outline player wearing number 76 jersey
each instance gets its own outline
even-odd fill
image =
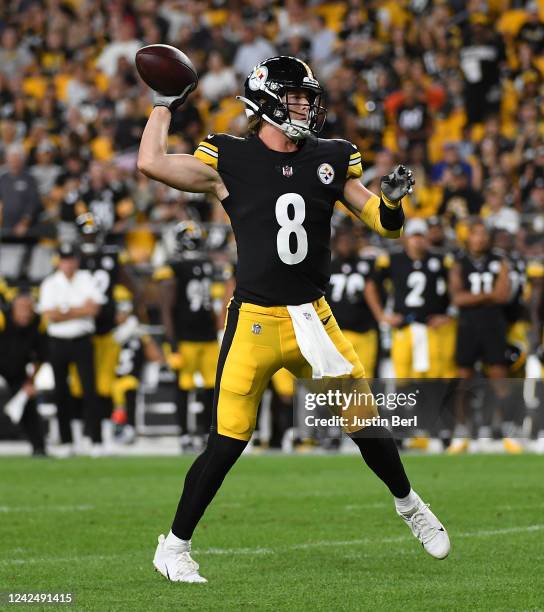
[[[167,154],[167,137],[172,112],[184,97],[155,95],[155,107],[143,132],[137,167],[148,176],[182,190],[209,193],[219,198],[229,217],[237,243],[236,289],[230,304],[217,369],[211,432],[206,450],[190,468],[169,537],[160,536],[153,566],[171,581],[204,582],[190,554],[190,542],[194,529],[230,469],[246,447],[255,426],[257,407],[270,378],[282,367],[303,378],[341,375],[362,379],[365,371],[351,344],[345,339],[324,297],[329,279],[331,218],[335,203],[340,200],[362,221],[384,237],[400,237],[404,218],[400,202],[413,187],[412,173],[401,165],[382,179],[380,196],[372,193],[361,184],[361,156],[356,147],[347,141],[318,139],[327,112],[321,105],[323,90],[308,66],[297,58],[281,56],[268,59],[255,67],[245,81],[243,100],[247,108],[249,133],[244,139],[223,134],[211,135],[201,142],[194,156]],[[396,508],[429,553],[440,559],[449,553],[449,540],[443,527],[410,486],[391,435],[385,428],[370,427],[349,432],[367,464],[381,478],[395,497]],[[378,414],[372,401],[357,416],[369,417]]]

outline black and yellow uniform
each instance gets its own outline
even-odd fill
[[[531,296],[535,290],[540,291],[541,284],[544,277],[544,260],[540,259],[532,259],[527,264],[527,268],[526,273],[530,287]],[[536,345],[540,343],[541,347],[544,347],[544,297],[541,293],[538,297],[536,317],[538,321],[537,329],[534,330],[534,334],[532,350],[536,349]],[[542,376],[544,379],[544,362],[543,360],[542,371]]]
[[[465,306],[459,308],[458,334],[456,352],[456,360],[459,367],[472,368],[479,359],[486,365],[505,365],[507,343],[506,338],[507,325],[503,306],[491,304],[489,305]],[[492,292],[503,262],[505,258],[495,250],[491,250],[477,258],[467,253],[461,254],[458,259],[460,266],[463,289],[476,295]]]
[[[80,190],[68,193],[61,204],[61,220],[69,222],[73,222],[80,215],[90,211],[105,231],[110,231],[116,222],[129,216],[134,210],[134,206],[127,188],[123,183],[115,182],[100,188],[94,188],[90,183],[83,185]]]
[[[343,140],[319,140],[315,143],[307,142],[294,152],[284,153],[268,149],[258,136],[239,138],[223,134],[209,136],[197,148],[195,156],[218,170],[230,194],[222,203],[230,219],[236,240],[238,254],[235,299],[240,302],[249,302],[263,306],[294,305],[311,302],[325,295],[330,275],[330,220],[335,203],[342,199],[346,177],[358,177],[362,175],[361,156],[353,144]],[[376,228],[375,210],[368,206],[367,221]],[[400,230],[388,232],[381,228],[385,234],[398,237]]]
[[[198,147],[194,155],[218,171],[230,194],[222,203],[230,219],[236,240],[238,256],[234,297],[229,306],[224,338],[218,365],[212,431],[239,440],[249,440],[255,426],[257,406],[271,377],[283,366],[297,377],[311,377],[311,368],[300,352],[287,306],[312,302],[339,352],[353,364],[352,377],[364,378],[364,369],[352,346],[342,333],[324,297],[329,282],[331,261],[330,238],[330,222],[335,203],[342,199],[346,178],[362,176],[361,155],[351,143],[343,140],[321,140],[303,143],[295,152],[285,153],[271,150],[255,135],[243,139],[221,134],[208,136]],[[362,219],[383,235],[400,236],[402,220],[394,231],[382,227],[378,203],[367,203]],[[367,408],[374,414],[374,406]]]
[[[222,203],[230,219],[237,245],[238,256],[235,292],[229,306],[217,370],[212,423],[207,448],[194,462],[186,476],[183,493],[172,526],[172,533],[180,539],[190,539],[196,525],[230,469],[243,451],[253,432],[260,399],[272,376],[283,367],[298,377],[311,376],[311,367],[301,353],[287,305],[304,305],[315,310],[333,344],[352,365],[351,377],[364,378],[364,370],[353,348],[343,335],[324,297],[329,280],[331,216],[336,202],[342,199],[347,178],[362,176],[361,156],[355,147],[346,141],[313,138],[299,142],[297,149],[287,153],[270,150],[256,133],[243,139],[224,135],[209,136],[198,147],[195,156],[217,170],[229,193]],[[282,101],[283,91],[289,100],[289,88],[301,88],[308,93],[309,111],[307,127],[310,133],[324,116],[319,103],[322,91],[307,64],[296,58],[284,56],[268,59],[256,68],[246,80],[243,99],[263,121],[277,125],[284,133],[299,134],[305,129],[292,123],[289,113],[289,104]],[[372,437],[372,428],[354,439],[366,462],[396,496],[408,496],[410,487],[393,439],[383,427],[379,432],[384,437]],[[359,217],[383,236],[398,237],[402,232],[403,211],[374,195],[367,200]],[[374,403],[370,401],[355,412],[359,416],[377,415]],[[261,104],[261,94],[269,97]]]
[[[151,340],[146,334],[142,336],[134,336],[128,339],[120,348],[117,366],[115,370],[115,378],[112,388],[112,399],[116,408],[122,407],[125,409],[127,417],[127,424],[134,427],[135,423],[136,392],[139,387],[141,378],[142,370],[145,362],[144,345]]]
[[[364,297],[364,288],[367,281],[374,273],[374,258],[354,256],[345,258],[337,257],[332,260],[330,283],[327,293],[327,297],[338,324],[347,340],[351,342],[364,368],[367,377],[374,378],[378,349],[378,327]]]
[[[5,379],[11,396],[15,395],[20,389],[28,378],[26,369],[28,364],[46,361],[46,341],[44,333],[44,329],[38,316],[25,327],[16,324],[12,317],[11,309],[0,310],[0,375]],[[21,420],[21,424],[33,448],[34,453],[43,454],[45,450],[44,433],[42,423],[37,411],[35,398],[31,396],[26,403]]]
[[[508,256],[509,266],[509,277],[511,289],[510,294],[510,299],[504,307],[504,313],[507,325],[507,342],[509,350],[507,354],[511,359],[506,361],[512,375],[523,375],[527,355],[529,347],[529,317],[524,301],[524,296],[527,286],[527,263],[522,255],[516,252],[510,252]]]
[[[80,268],[91,272],[94,281],[99,290],[107,298],[95,320],[96,330],[92,339],[94,347],[95,363],[96,388],[98,395],[104,398],[111,397],[113,384],[115,377],[115,370],[119,355],[119,347],[113,337],[112,331],[116,325],[115,317],[116,311],[114,296],[114,287],[119,281],[119,275],[124,256],[118,247],[106,245],[96,252],[89,252],[81,251]],[[76,397],[81,397],[82,393],[76,370],[71,368],[70,376],[71,386],[71,393]]]
[[[215,373],[219,351],[215,317],[211,292],[212,286],[215,280],[215,270],[212,262],[204,258],[186,259],[171,263],[156,270],[152,278],[157,281],[175,280],[175,300],[173,306],[173,318],[178,349],[182,362],[179,374],[179,387],[186,391],[194,389],[196,385],[194,377],[197,372],[202,376],[204,388],[213,389],[215,382]]]
[[[455,353],[456,324],[453,319],[435,329],[426,325],[430,316],[448,314],[449,298],[447,288],[448,274],[453,262],[452,256],[438,251],[429,250],[422,259],[413,259],[404,251],[395,252],[390,255],[380,255],[376,261],[376,280],[381,283],[388,281],[393,293],[393,312],[403,315],[404,320],[398,328],[393,329],[391,355],[397,378],[448,378],[456,376]],[[414,368],[414,353],[415,345],[413,323],[424,324],[428,345],[428,355],[429,369],[424,371]]]

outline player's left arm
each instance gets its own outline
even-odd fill
[[[411,171],[400,164],[391,174],[382,177],[380,185],[381,189],[380,197],[369,190],[361,183],[357,177],[347,179],[344,186],[343,201],[347,208],[374,231],[387,238],[396,238],[401,237],[404,219],[401,201],[404,196],[412,192],[414,181]]]
[[[493,303],[500,304],[504,304],[508,303],[510,296],[510,290],[509,267],[507,261],[503,259],[491,296]]]

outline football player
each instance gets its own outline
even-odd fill
[[[125,259],[123,252],[117,246],[105,244],[105,232],[93,214],[87,212],[77,217],[76,223],[81,239],[81,269],[90,271],[97,288],[107,298],[96,319],[96,332],[93,337],[95,364],[96,387],[102,418],[109,419],[113,411],[112,389],[120,348],[113,336],[112,332],[116,325],[116,309],[114,297],[114,287],[120,284],[126,286],[133,294],[137,293],[133,281],[124,267]],[[82,392],[76,369],[72,368],[70,374],[72,396],[81,398]],[[145,313],[139,309],[138,313],[140,320],[145,320]]]
[[[204,254],[205,240],[205,232],[200,225],[191,221],[183,221],[176,228],[177,259],[155,271],[153,278],[160,283],[161,315],[167,339],[171,349],[170,360],[179,371],[177,408],[179,424],[182,436],[182,448],[188,448],[195,442],[187,432],[188,393],[197,389],[195,374],[199,373],[203,384],[199,393],[204,409],[198,416],[197,434],[201,435],[210,429],[215,379],[215,371],[219,354],[219,348],[217,340],[217,322],[213,307],[211,289],[215,278],[213,262]]]
[[[374,378],[378,349],[378,329],[376,321],[366,302],[365,293],[368,279],[372,276],[374,269],[374,258],[369,256],[359,256],[357,238],[349,224],[338,227],[333,240],[333,258],[331,262],[331,271],[330,282],[327,292],[327,299],[331,306],[333,314],[346,339],[351,343],[364,368],[367,378]]]
[[[524,370],[529,347],[529,316],[524,299],[527,286],[527,263],[524,257],[515,247],[514,235],[505,229],[496,229],[493,234],[493,245],[496,251],[501,253],[508,260],[509,266],[510,294],[509,299],[504,308],[504,313],[507,324],[507,344],[506,363],[511,377],[524,377]]]
[[[406,223],[404,235],[404,250],[395,251],[390,255],[384,254],[377,257],[375,277],[368,283],[367,294],[370,306],[377,320],[393,326],[391,354],[396,377],[401,379],[418,378],[450,378],[455,376],[456,368],[454,359],[455,341],[455,320],[448,314],[449,300],[447,285],[449,270],[453,262],[450,256],[435,252],[429,248],[426,236],[428,229],[425,220],[414,218]],[[388,280],[393,293],[393,313],[386,313],[380,298],[377,285]]]
[[[400,201],[413,187],[412,173],[401,166],[382,178],[380,196],[368,191],[359,180],[362,174],[361,156],[356,147],[347,141],[318,139],[327,111],[320,105],[324,92],[306,63],[293,57],[281,56],[268,59],[255,67],[245,81],[244,101],[249,117],[249,135],[243,139],[225,134],[209,135],[198,147],[194,156],[167,154],[167,138],[172,113],[183,103],[187,92],[170,98],[156,93],[153,110],[144,129],[138,157],[138,168],[146,175],[184,191],[203,192],[218,197],[229,217],[237,244],[236,290],[230,305],[217,369],[212,426],[206,450],[195,460],[186,477],[183,493],[168,538],[160,535],[153,566],[171,581],[206,582],[190,555],[192,533],[227,474],[246,447],[255,426],[257,406],[272,375],[283,366],[303,379],[331,373],[363,380],[365,371],[351,344],[344,337],[324,297],[329,279],[331,217],[335,203],[341,199],[356,216],[384,237],[397,238],[401,234],[404,216]],[[411,487],[389,430],[370,426],[350,433],[366,462],[393,494],[397,511],[431,556],[445,558],[451,545],[444,527]],[[378,415],[373,402],[363,407],[365,417]],[[299,342],[303,344],[307,359],[303,356]],[[311,334],[300,333],[311,326]]]
[[[505,358],[507,350],[505,306],[510,298],[509,266],[505,256],[491,248],[490,231],[481,219],[474,219],[469,226],[466,252],[460,254],[450,271],[449,286],[452,302],[459,308],[458,331],[456,349],[456,360],[458,367],[458,377],[466,381],[474,376],[476,363],[484,364],[487,377],[493,381],[506,378],[508,374]],[[452,453],[465,452],[469,447],[467,421],[469,404],[468,387],[462,387],[458,397],[456,437],[448,451]],[[495,382],[490,388],[495,401],[486,402],[482,416],[482,427],[479,436],[482,440],[490,437],[490,426],[493,416],[494,405],[504,403],[509,391],[505,385]],[[518,444],[506,437],[504,441],[505,451],[519,452]]]
[[[442,383],[437,380],[456,376],[455,353],[456,321],[449,313],[450,302],[447,290],[448,273],[452,263],[452,257],[443,251],[430,248],[428,237],[428,225],[423,219],[413,218],[406,223],[404,234],[404,249],[377,257],[375,277],[367,284],[367,297],[372,310],[379,321],[392,326],[391,357],[396,378],[404,379],[402,392],[407,392],[407,386],[412,384],[408,379],[435,379],[426,383],[425,392],[418,403],[420,432],[406,441],[406,448],[426,450],[429,444],[429,430],[446,438],[446,433],[435,428],[439,418],[437,411],[438,398],[444,391]],[[390,287],[393,297],[393,313],[386,313],[378,289],[382,285]]]
[[[114,404],[114,411],[111,419],[118,427],[116,439],[125,444],[132,444],[136,438],[135,416],[136,408],[136,395],[140,384],[143,367],[146,361],[153,362],[163,362],[163,357],[156,343],[143,329],[134,313],[134,307],[131,294],[124,286],[118,285],[114,292],[116,308],[116,327],[113,332],[113,336],[120,349],[112,389],[112,396]]]

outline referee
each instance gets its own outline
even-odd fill
[[[101,446],[101,416],[96,399],[94,363],[94,354],[91,336],[95,330],[94,320],[104,302],[104,296],[98,289],[90,272],[79,269],[79,256],[76,246],[70,243],[64,243],[59,247],[57,270],[43,280],[40,288],[39,309],[47,320],[47,334],[49,338],[49,360],[53,369],[55,381],[55,398],[62,446],[59,455],[67,456],[72,453],[71,408],[71,400],[67,381],[69,364],[73,362],[77,367],[83,390],[83,407],[86,433],[90,436],[93,446],[93,454],[99,454]]]

